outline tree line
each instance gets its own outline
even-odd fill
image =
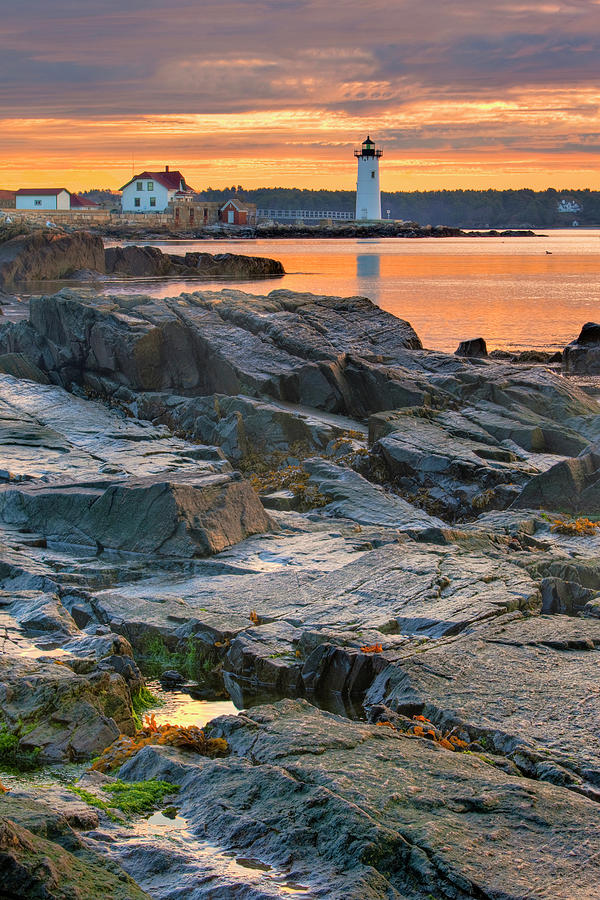
[[[550,188],[544,191],[534,191],[530,189],[508,190],[456,190],[397,192],[382,192],[382,218],[401,219],[422,224],[480,228],[517,227],[571,227],[575,221],[580,226],[600,226],[600,191],[582,190],[557,190]],[[200,199],[223,202],[232,197],[252,203],[262,209],[290,209],[355,211],[355,192],[285,188],[267,188],[245,189],[242,184],[222,188],[208,187],[198,194]],[[82,193],[108,207],[119,206],[119,195],[112,191],[95,189]]]

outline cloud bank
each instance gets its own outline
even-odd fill
[[[169,6],[158,0],[24,0],[3,11],[0,27],[0,184],[44,183],[63,171],[75,185],[120,183],[132,166],[171,162],[184,168],[192,183],[296,184],[300,186],[351,187],[354,175],[350,148],[370,130],[384,146],[387,188],[546,186],[598,186],[600,15],[599,0],[499,0],[489,5],[473,0],[328,0],[173,0]]]

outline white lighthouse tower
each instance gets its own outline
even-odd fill
[[[355,150],[354,154],[358,162],[356,204],[356,220],[376,220],[381,219],[381,206],[379,172],[379,160],[383,154],[383,150],[377,149],[368,135],[360,150]]]

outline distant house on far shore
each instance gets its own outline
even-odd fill
[[[16,209],[25,210],[44,210],[48,211],[55,210],[61,211],[76,210],[91,210],[98,209],[98,205],[91,200],[70,192],[63,188],[32,188],[18,190],[15,195]]]
[[[144,213],[154,213],[166,211],[169,204],[175,199],[180,202],[187,199],[192,200],[195,192],[187,185],[183,176],[180,171],[171,171],[167,165],[164,171],[158,172],[145,171],[135,176],[122,187],[121,207],[123,212]]]
[[[581,211],[582,207],[580,203],[572,197],[565,196],[560,199],[557,204],[557,211],[563,213],[572,213]]]
[[[241,225],[256,224],[256,205],[254,204],[243,202],[237,199],[230,199],[219,209],[219,217],[220,221],[229,224]]]

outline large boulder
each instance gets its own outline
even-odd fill
[[[488,356],[486,342],[482,337],[461,341],[454,355],[472,358],[483,358]]]
[[[131,245],[108,248],[105,253],[106,273],[111,274],[141,277],[181,276],[185,275],[213,277],[246,278],[276,276],[285,274],[282,264],[274,259],[229,253],[215,254],[196,252],[187,253],[183,256],[174,254],[165,254],[158,247]]]
[[[151,246],[142,246],[133,245],[124,247],[118,246],[105,249],[105,270],[107,274],[122,275],[140,277],[151,277],[166,276],[171,274],[172,265],[169,255],[165,254],[158,248]]]
[[[305,451],[324,451],[329,443],[357,426],[354,422],[335,416],[331,416],[280,402],[268,402],[241,395],[231,396],[220,394],[189,398],[161,393],[145,392],[136,395],[131,407],[140,418],[168,426],[172,432],[207,444],[220,446],[228,458],[237,461],[250,453],[273,454],[279,451],[288,451],[291,446],[296,445]]]
[[[108,896],[113,900],[149,900],[149,896],[120,867],[100,853],[93,851],[70,825],[67,817],[53,810],[51,802],[37,802],[21,792],[11,792],[0,796],[0,870],[2,874],[2,895],[9,900],[16,898],[44,898],[48,900],[67,900],[72,897],[87,900]],[[62,803],[65,810],[78,809],[77,813],[66,812],[74,826],[88,829],[99,821],[93,810],[85,810],[82,803]]]
[[[523,485],[538,471],[534,462],[522,458],[509,447],[503,446],[486,433],[481,440],[479,428],[465,420],[465,431],[472,432],[472,437],[456,428],[456,422],[446,424],[443,418],[407,415],[396,417],[392,415],[386,423],[382,417],[375,417],[371,427],[383,432],[386,425],[397,429],[383,435],[374,445],[374,452],[380,457],[392,479],[411,494],[422,494],[429,507],[451,516],[491,506],[505,507],[516,497],[518,485]]]
[[[0,487],[0,522],[40,534],[56,542],[163,556],[204,556],[219,552],[251,535],[269,530],[272,524],[252,487],[237,473],[207,474],[174,476],[167,475],[125,480],[110,479],[84,482],[59,482]]]
[[[100,394],[132,399],[132,392],[157,392],[186,397],[219,394],[283,401],[361,419],[376,411],[418,406],[441,409],[489,403],[500,409],[529,413],[560,425],[572,419],[570,427],[582,432],[592,415],[597,419],[597,405],[576,386],[539,367],[520,369],[483,359],[475,362],[452,355],[422,350],[420,341],[409,324],[387,313],[363,297],[327,297],[277,290],[266,296],[249,295],[238,290],[206,291],[158,300],[142,296],[88,298],[72,290],[30,301],[30,321],[0,328],[0,353],[23,353],[55,382],[68,387],[74,382]]]
[[[542,508],[558,512],[566,512],[585,515],[600,515],[600,445],[596,445],[577,457],[563,460],[557,463],[545,472],[538,475],[528,482],[514,502],[514,507],[535,509]]]
[[[75,381],[109,394],[124,386],[133,391],[163,391],[186,396],[219,393],[267,397],[302,404],[329,411],[353,414],[356,410],[352,382],[344,376],[349,359],[360,357],[360,365],[396,361],[403,349],[420,347],[420,341],[409,324],[378,308],[366,298],[322,297],[279,290],[260,298],[232,290],[186,294],[180,298],[160,300],[111,297],[93,303],[68,290],[51,297],[31,299],[29,325],[3,331],[0,348],[8,352],[24,352],[65,387]],[[361,399],[360,408],[381,408],[382,382],[388,379],[387,368]],[[387,409],[396,405],[386,398]]]
[[[218,277],[247,278],[276,276],[286,274],[280,261],[274,259],[230,253],[213,254],[197,252],[187,253],[183,259],[183,264],[199,275],[207,277]],[[179,264],[179,256],[169,255],[175,266]]]
[[[600,324],[590,322],[584,324],[578,337],[564,348],[562,356],[562,366],[564,371],[569,374],[590,375],[600,374]]]
[[[0,287],[19,282],[62,279],[79,269],[90,269],[103,273],[105,268],[103,241],[100,237],[81,230],[66,235],[55,231],[36,231],[29,234],[13,237],[0,244]]]
[[[1,721],[7,729],[18,736],[20,752],[25,753],[39,752],[39,760],[68,761],[89,759],[102,751],[122,733],[133,735],[135,726],[131,705],[131,694],[125,678],[109,665],[91,666],[85,674],[78,674],[61,658],[20,658],[4,653],[0,659],[0,679]]]

